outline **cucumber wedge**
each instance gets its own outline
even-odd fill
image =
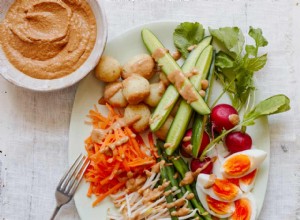
[[[151,117],[150,122],[150,128],[153,132],[158,130],[163,124],[169,115],[176,102],[180,95],[177,90],[172,84],[167,89],[162,98]],[[171,73],[176,70],[181,70],[185,74],[191,71],[195,65],[197,59],[204,48],[211,42],[212,38],[211,37],[202,39],[199,45],[189,56],[185,63],[181,69],[172,56],[168,53],[158,60],[158,64],[162,66],[162,71],[167,75]],[[142,29],[142,38],[145,45],[148,50],[151,54],[158,48],[165,48],[161,43],[151,31],[147,29]],[[199,114],[209,114],[210,110],[202,98],[193,86],[193,91],[197,94],[198,100],[190,104]],[[190,80],[185,80],[184,86],[191,85]]]
[[[164,123],[170,114],[177,101],[180,96],[176,89],[173,85],[169,85],[163,96],[151,117],[151,121],[150,128],[153,132],[157,131]],[[188,73],[194,68],[197,61],[204,48],[210,44],[212,40],[211,36],[207,37],[205,37],[189,55],[182,67],[182,70],[184,74]],[[168,106],[167,108],[165,107]]]
[[[173,153],[178,147],[183,137],[188,126],[190,120],[192,116],[193,110],[189,104],[183,99],[180,103],[178,110],[170,129],[167,136],[166,143],[168,143],[171,145],[166,150],[167,155],[172,155]],[[197,90],[201,90],[201,80],[206,79],[209,72],[209,68],[210,68],[213,55],[213,47],[210,45],[204,49],[199,58],[195,66],[199,73],[190,79],[191,82]]]
[[[192,153],[193,157],[197,158],[199,153],[199,149],[201,145],[203,134],[208,121],[208,115],[203,116],[203,115],[196,114],[194,118],[192,134],[191,142],[192,144]],[[208,104],[210,96],[212,90],[212,86],[214,77],[214,73],[215,55],[215,50],[213,54],[213,59],[211,65],[209,73],[207,80],[209,81],[209,86],[206,91],[206,95],[204,99]]]

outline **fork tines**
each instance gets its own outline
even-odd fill
[[[81,154],[79,156],[74,163],[70,168],[64,175],[60,181],[57,187],[57,190],[61,192],[70,196],[72,196],[75,192],[80,182],[83,177],[84,173],[88,166],[90,162],[88,158],[88,157],[85,156]]]

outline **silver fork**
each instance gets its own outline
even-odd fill
[[[88,166],[90,162],[88,158],[80,154],[68,171],[64,174],[59,183],[56,189],[55,195],[57,204],[55,209],[50,219],[50,220],[54,220],[57,214],[61,207],[70,201],[73,197],[77,188],[78,187],[80,182],[83,177],[84,173]]]

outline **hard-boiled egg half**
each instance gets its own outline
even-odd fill
[[[263,162],[267,155],[268,154],[264,151],[256,149],[250,149],[252,150],[247,150],[235,153],[231,155],[224,160],[221,165],[221,174],[226,178],[239,178],[244,176],[250,173],[259,167],[262,162]]]
[[[225,179],[221,179],[217,178],[213,175],[203,174],[199,174],[197,180],[197,182],[196,187],[203,191],[206,194],[213,198],[213,199],[225,202],[232,202],[241,198],[242,194],[242,192],[240,188],[236,185],[230,182],[229,180]]]
[[[239,180],[239,184],[240,188],[243,192],[249,192],[253,189],[255,181],[257,174],[257,169],[255,169],[255,170],[248,174],[238,179]]]
[[[255,200],[252,194],[250,193],[246,193],[248,194],[244,194],[239,200],[235,201],[235,211],[231,217],[230,216],[229,220],[242,220],[240,219],[249,220],[255,220],[256,216],[256,205]]]
[[[234,202],[224,202],[216,200],[203,192],[199,187],[196,187],[198,196],[203,206],[207,211],[209,213],[214,216],[221,218],[227,218],[231,216],[234,212],[235,210],[235,206]]]

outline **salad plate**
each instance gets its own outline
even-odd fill
[[[106,107],[97,104],[100,97],[102,97],[104,89],[104,84],[96,79],[93,74],[90,74],[81,81],[78,87],[75,98],[71,117],[69,135],[69,147],[68,149],[70,165],[80,153],[85,153],[84,141],[90,134],[92,130],[92,126],[85,123],[88,112],[96,105],[100,112],[105,115],[107,111]],[[176,50],[173,44],[173,32],[179,22],[157,22],[136,27],[120,35],[107,43],[104,54],[111,56],[119,60],[122,65],[131,57],[137,54],[148,53],[142,41],[141,32],[142,28],[149,28],[171,52]],[[261,211],[267,187],[269,167],[270,151],[270,141],[268,121],[265,116],[256,120],[255,126],[250,126],[247,131],[251,136],[253,140],[253,145],[258,149],[264,150],[268,156],[259,168],[254,190],[252,191],[257,205],[257,217]],[[87,193],[89,184],[83,180],[74,197],[76,206],[81,219],[86,220],[106,219],[108,209],[115,210],[113,203],[107,198],[95,207],[91,207],[95,197],[87,197]],[[213,88],[211,100],[215,100],[222,91],[222,87],[216,82]],[[225,103],[229,101],[227,97],[225,95],[219,102]],[[255,94],[258,101],[261,99],[259,92]]]

